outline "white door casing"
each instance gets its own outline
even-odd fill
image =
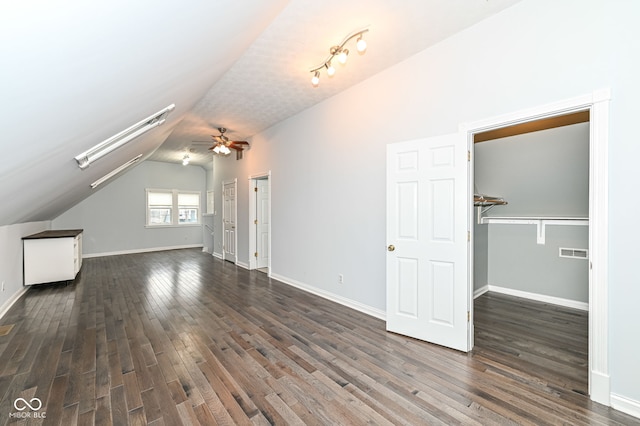
[[[460,131],[470,136],[476,133],[543,118],[585,110],[590,110],[589,177],[589,335],[589,394],[592,400],[607,406],[611,405],[608,338],[608,297],[609,293],[608,280],[609,239],[608,234],[608,150],[610,89],[606,88],[582,96],[482,120],[460,125]]]
[[[468,217],[470,198],[468,194],[468,160],[467,137],[465,132],[387,145],[387,330],[463,351],[470,351],[469,324],[470,296],[468,278]]]
[[[237,243],[236,222],[236,203],[237,181],[223,183],[223,255],[223,259],[236,263],[236,247]]]
[[[256,268],[263,268],[268,267],[269,261],[269,229],[270,225],[269,210],[269,181],[266,179],[261,179],[256,181],[256,248],[257,255],[256,258]]]

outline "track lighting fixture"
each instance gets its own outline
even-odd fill
[[[319,71],[315,71],[314,75],[311,80],[312,84],[314,87],[318,85],[319,83],[320,72]]]
[[[183,157],[182,164],[185,166],[189,164],[190,160],[190,158],[188,154],[185,154]]]
[[[330,61],[326,64],[327,74],[330,78],[331,77],[335,74],[335,68],[332,66]]]
[[[319,86],[320,76],[320,71],[325,68],[328,76],[331,77],[335,74],[336,70],[332,65],[332,60],[337,59],[339,63],[344,65],[347,62],[349,51],[345,46],[349,41],[357,37],[356,48],[359,54],[364,53],[367,47],[367,43],[363,38],[364,33],[368,32],[369,28],[366,28],[349,34],[340,44],[333,46],[329,49],[330,55],[325,59],[323,63],[309,70],[313,75],[311,82],[314,87]]]

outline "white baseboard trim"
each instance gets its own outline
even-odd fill
[[[382,320],[386,320],[386,312],[347,298],[326,291],[303,283],[278,274],[272,273],[270,277],[291,286],[321,297],[358,311]]]
[[[2,318],[9,310],[20,298],[27,291],[29,287],[23,287],[22,289],[18,291],[14,294],[1,306],[0,307],[0,318]]]
[[[212,256],[218,259],[222,260],[223,258],[221,253],[214,252],[213,251]]]
[[[489,290],[489,286],[487,285],[484,286],[475,290],[474,293],[473,298],[475,299],[488,292]]]
[[[249,270],[249,264],[244,262],[237,261],[236,264],[238,266],[243,268],[247,270]]]
[[[191,245],[185,245],[173,246],[161,247],[147,248],[126,250],[110,252],[83,254],[83,258],[88,258],[110,256],[128,254],[162,251],[181,249],[194,248],[201,248],[204,246],[201,244],[193,244]]]
[[[491,291],[508,295],[524,298],[541,302],[553,304],[586,311],[588,311],[589,307],[588,303],[567,299],[544,295],[540,294],[521,291],[492,285],[487,285],[488,291]]]
[[[640,418],[640,401],[636,401],[614,393],[611,393],[611,407],[615,409],[635,417]]]

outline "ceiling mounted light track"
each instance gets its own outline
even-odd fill
[[[341,64],[345,64],[348,58],[349,50],[344,46],[351,40],[357,37],[356,50],[362,55],[366,50],[367,44],[363,37],[364,34],[370,30],[366,28],[349,34],[340,44],[333,46],[329,49],[330,55],[319,65],[310,69],[310,71],[313,75],[311,82],[314,87],[319,86],[320,76],[320,72],[323,68],[326,69],[327,74],[330,78],[335,74],[336,70],[332,65],[332,61],[335,59]]]

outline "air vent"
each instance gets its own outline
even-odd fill
[[[559,248],[559,257],[569,258],[582,259],[588,259],[588,250],[586,249],[563,248]]]

